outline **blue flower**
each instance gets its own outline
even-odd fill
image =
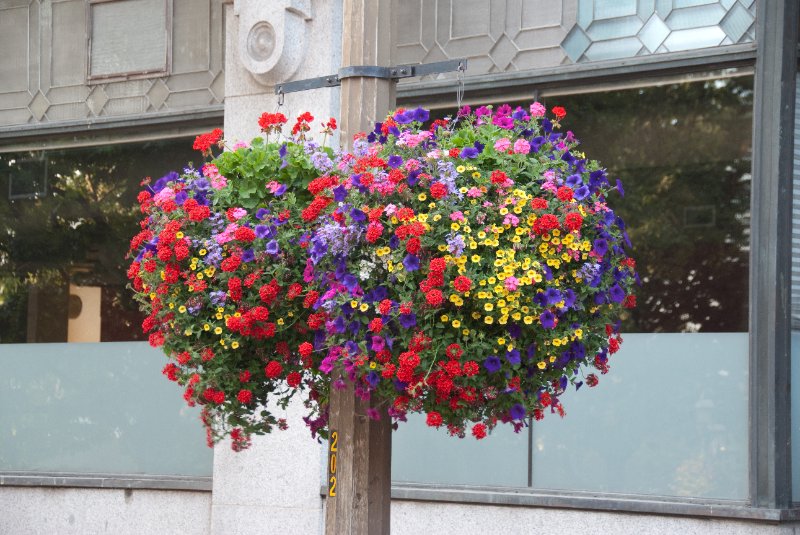
[[[263,208],[259,208],[256,212],[256,218],[260,220],[263,220],[266,216],[270,214],[270,210]]]
[[[345,200],[347,196],[347,192],[346,188],[342,185],[340,185],[333,189],[334,202],[341,202]]]
[[[625,292],[618,284],[614,284],[609,290],[609,296],[612,302],[619,303],[623,301],[625,297]]]
[[[492,356],[487,357],[484,362],[484,366],[489,373],[494,373],[500,370],[502,364],[499,358],[494,355],[490,355]]]
[[[459,157],[465,159],[469,159],[476,158],[479,154],[478,150],[474,147],[466,147],[461,150]]]
[[[574,191],[574,196],[576,200],[582,200],[589,196],[591,192],[587,186],[583,185]]]
[[[419,107],[413,111],[413,116],[414,120],[421,122],[426,122],[429,118],[429,111],[421,107]]]
[[[616,182],[616,188],[618,191],[621,197],[624,197],[624,191],[622,183],[620,179],[617,179]]]
[[[362,222],[366,220],[367,218],[366,214],[362,211],[356,208],[353,208],[350,213],[350,215],[353,220],[354,221],[358,222]]]
[[[608,249],[608,242],[604,239],[600,238],[593,241],[593,249],[596,254],[602,257],[607,253]]]

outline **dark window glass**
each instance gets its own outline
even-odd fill
[[[141,317],[126,287],[126,254],[130,238],[137,232],[140,215],[136,198],[141,180],[147,176],[157,178],[201,157],[192,148],[192,138],[175,139],[72,149],[0,154],[0,343],[49,342],[93,342],[142,340]]]
[[[623,332],[743,332],[748,330],[748,290],[752,101],[752,77],[739,77],[592,94],[548,97],[546,104],[564,106],[569,113],[562,126],[576,132],[587,155],[602,162],[612,176],[623,180],[625,199],[613,199],[612,205],[627,223],[642,283],[637,305],[623,325]]]

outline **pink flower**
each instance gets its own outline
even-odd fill
[[[530,151],[530,145],[527,140],[519,138],[514,144],[514,152],[517,154],[528,154]]]
[[[174,200],[175,194],[173,190],[169,187],[165,187],[157,193],[153,199],[153,202],[158,206],[162,206],[165,202],[169,201]]]
[[[241,148],[249,148],[249,143],[244,141],[238,141],[233,145],[232,150],[234,150],[234,151]]]
[[[518,287],[519,281],[514,276],[510,276],[505,279],[504,284],[505,289],[509,291],[516,291]]]
[[[530,110],[532,117],[542,117],[546,114],[546,110],[545,106],[538,102],[531,103]]]
[[[229,215],[233,217],[233,219],[237,220],[240,219],[246,215],[247,215],[247,211],[245,209],[241,208],[234,208],[231,210],[229,210]]]
[[[420,165],[419,161],[415,159],[410,159],[405,162],[405,169],[408,171],[413,171],[419,169]]]
[[[473,187],[468,190],[467,195],[468,197],[472,198],[476,198],[482,196],[482,192],[479,188],[475,187]]]
[[[453,221],[462,221],[464,220],[464,216],[462,212],[461,211],[457,211],[450,214],[450,219]]]
[[[494,147],[496,151],[501,152],[506,152],[508,149],[510,145],[510,141],[506,138],[500,138],[495,142]]]
[[[514,227],[516,227],[519,223],[519,218],[516,216],[512,214],[507,214],[504,219],[504,225],[510,225]]]

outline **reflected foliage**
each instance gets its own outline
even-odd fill
[[[0,343],[36,342],[63,342],[68,340],[68,318],[80,313],[80,302],[69,302],[69,285],[100,288],[100,315],[101,341],[130,340],[142,339],[139,313],[126,291],[125,258],[129,239],[136,231],[140,217],[136,201],[140,180],[146,176],[159,177],[187,161],[199,158],[191,149],[192,139],[185,138],[170,140],[74,149],[0,154],[0,276]]]
[[[642,284],[637,304],[622,331],[635,332],[739,332],[747,330],[748,293],[749,215],[752,121],[752,77],[681,83],[677,84],[596,94],[548,98],[548,105],[564,105],[569,112],[563,127],[575,130],[587,154],[603,162],[611,176],[622,179],[626,193],[624,200],[614,199],[613,206],[627,223]]]

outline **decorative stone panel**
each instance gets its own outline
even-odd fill
[[[90,121],[97,117],[123,117],[192,110],[197,111],[222,105],[224,96],[224,41],[223,0],[164,0],[163,5],[170,7],[171,65],[168,74],[142,74],[108,80],[88,81],[89,44],[87,23],[90,19],[87,14],[90,4],[84,0],[4,0],[0,5],[0,91],[0,127],[65,122]],[[131,6],[148,4],[133,0],[114,0],[111,4],[131,2]]]

